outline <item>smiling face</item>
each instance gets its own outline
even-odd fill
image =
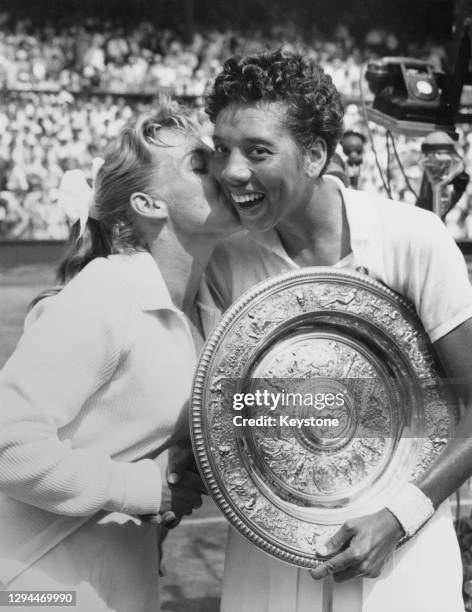
[[[233,207],[209,171],[209,164],[212,151],[198,136],[167,128],[159,130],[159,143],[155,153],[158,169],[152,181],[153,189],[160,199],[166,202],[173,225],[178,229],[186,233],[218,234],[227,235],[241,228]]]
[[[262,231],[276,226],[285,219],[302,211],[308,204],[312,195],[315,176],[306,171],[311,162],[310,154],[302,150],[284,124],[285,110],[283,104],[274,102],[268,103],[260,103],[245,105],[232,103],[223,109],[216,118],[214,136],[215,151],[212,161],[212,172],[237,211],[242,225],[249,230]]]

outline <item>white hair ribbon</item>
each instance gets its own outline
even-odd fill
[[[99,157],[95,157],[92,161],[92,181],[95,182],[96,177],[101,168],[105,162],[104,158]]]
[[[65,172],[60,182],[58,197],[58,204],[64,212],[68,220],[72,223],[80,222],[79,238],[81,237],[85,229],[88,217],[94,218],[98,218],[98,212],[94,205],[93,190],[88,183],[82,170],[77,169]],[[102,158],[94,158],[92,162],[92,178],[94,182],[98,173],[104,162]]]

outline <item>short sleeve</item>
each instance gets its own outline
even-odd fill
[[[407,262],[407,292],[414,303],[430,340],[434,343],[472,316],[472,290],[464,257],[443,223],[436,215],[423,213],[421,232],[416,235],[416,239],[409,249],[410,256]]]
[[[220,245],[216,248],[208,265],[205,275],[205,279],[207,295],[211,294],[212,304],[218,307],[222,313],[233,303],[233,283],[232,246],[235,241],[228,241]]]

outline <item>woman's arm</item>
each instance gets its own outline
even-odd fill
[[[447,445],[437,461],[422,475],[417,484],[425,494],[429,497],[436,508],[456,490],[472,475],[472,318],[468,320],[436,342],[434,346],[446,372],[448,385],[453,392],[462,399],[465,407],[464,413],[455,431],[454,437]]]
[[[469,408],[472,398],[472,291],[463,257],[444,225],[436,216],[423,213],[424,217],[423,234],[411,237],[409,250],[399,251],[398,255],[403,264],[399,269],[404,278],[403,286],[407,297],[412,300],[440,358],[453,391],[463,398],[467,409],[456,429],[456,435],[448,444],[438,459],[415,484],[431,500],[434,510],[455,491],[472,473],[472,412]],[[338,581],[361,575],[371,577],[378,576],[386,560],[405,534],[399,523],[389,510],[384,509],[372,515],[355,519],[344,524],[328,543],[326,553],[331,555],[344,546],[348,547],[327,561],[311,574],[318,579],[332,573]]]
[[[65,432],[74,419],[81,419],[84,402],[113,377],[116,366],[129,344],[127,337],[130,321],[130,302],[121,288],[108,280],[108,265],[104,259],[93,264],[70,283],[58,296],[51,299],[37,320],[27,329],[16,350],[0,374],[0,490],[14,498],[59,514],[70,515],[90,515],[101,509],[141,514],[158,512],[161,498],[161,473],[154,461],[147,459],[132,463],[114,461],[100,449],[75,448]]]

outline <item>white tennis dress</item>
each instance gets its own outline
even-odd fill
[[[228,538],[221,608],[221,612],[464,612],[461,592],[462,572],[460,554],[448,503],[444,503],[418,535],[393,555],[379,579],[355,579],[345,583],[329,585],[330,578],[320,582],[314,581],[306,570],[300,570],[272,558],[254,547],[232,529]],[[336,266],[362,270],[413,302],[432,343],[472,316],[472,291],[463,257],[441,221],[432,213],[368,193],[344,189],[337,180],[342,193],[349,225],[352,253]],[[245,232],[232,237],[216,251],[207,275],[209,286],[224,306],[228,306],[243,292],[261,280],[298,268],[285,252],[276,232],[272,231],[250,234]]]

